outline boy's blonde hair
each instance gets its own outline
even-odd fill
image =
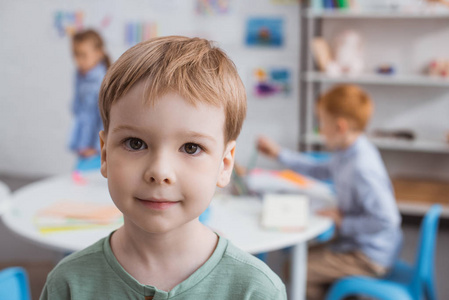
[[[318,107],[323,109],[331,115],[335,117],[341,117],[349,120],[353,126],[353,129],[360,131],[364,131],[371,116],[373,109],[373,105],[369,95],[356,85],[339,85],[334,87],[322,95],[318,100]]]
[[[112,104],[122,97],[137,83],[141,81],[145,82],[145,101],[152,103],[165,94],[172,92],[177,93],[194,105],[201,102],[223,107],[225,114],[225,124],[224,129],[225,143],[237,139],[246,115],[246,95],[244,86],[233,63],[222,50],[212,45],[210,41],[203,39],[178,36],[169,36],[156,38],[140,43],[126,51],[109,69],[102,83],[99,96],[99,105],[105,131],[107,132],[110,121],[109,115]]]

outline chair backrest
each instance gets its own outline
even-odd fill
[[[431,207],[426,214],[421,223],[420,230],[420,234],[415,261],[414,272],[410,288],[416,296],[422,294],[423,290],[423,280],[433,276],[434,268],[434,260],[436,243],[439,220],[439,217],[441,213],[441,206],[436,204]]]
[[[30,300],[31,298],[29,289],[28,278],[26,271],[20,267],[12,267],[0,271],[0,299],[17,300]]]

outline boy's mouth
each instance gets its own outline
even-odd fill
[[[145,199],[137,198],[138,197],[134,198],[137,200],[143,205],[148,208],[155,210],[165,210],[179,203],[181,201],[171,201],[166,199],[160,198],[153,198]]]

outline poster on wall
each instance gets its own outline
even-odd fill
[[[285,98],[291,95],[291,72],[288,68],[282,67],[258,67],[253,70],[252,75],[252,88],[254,97],[259,99],[263,99],[278,98],[278,97]]]
[[[230,1],[232,0],[196,0],[196,13],[199,15],[225,15],[229,13],[230,11]]]
[[[271,3],[275,5],[292,5],[299,4],[300,0],[271,0]]]
[[[81,5],[71,2],[65,2],[56,6],[49,16],[49,32],[53,39],[63,40],[70,39],[74,33],[87,29],[92,29],[98,32],[103,38],[108,46],[122,44],[122,35],[120,33],[122,29],[120,27],[123,23],[121,19],[123,10],[122,3],[118,1],[97,0],[86,2]]]
[[[248,18],[246,26],[246,37],[245,42],[247,46],[252,47],[282,47],[284,43],[283,20],[282,18]]]
[[[57,10],[54,14],[53,26],[56,31],[59,38],[70,37],[74,35],[77,32],[84,30],[88,28],[93,28],[98,31],[102,31],[106,30],[110,26],[112,22],[112,18],[110,14],[105,14],[101,16],[96,16],[94,21],[91,14],[90,22],[86,21],[87,14],[82,10],[70,11]]]
[[[74,11],[67,11],[59,10],[54,13],[53,18],[53,27],[57,37],[60,39],[70,38],[77,32],[88,29],[93,29],[98,32],[104,37],[108,35],[115,36],[110,32],[116,32],[116,28],[111,30],[113,23],[113,18],[110,14],[106,14],[99,16],[92,16],[92,14],[88,15],[85,11],[80,10]]]
[[[53,18],[54,18],[53,22],[53,26],[57,33],[58,37],[63,38],[67,36],[71,36],[77,31],[83,30],[85,27],[85,15],[84,11],[80,10],[68,11],[59,10],[54,13]]]
[[[125,44],[129,47],[133,46],[140,42],[145,41],[158,36],[158,24],[155,22],[128,22],[125,26]]]

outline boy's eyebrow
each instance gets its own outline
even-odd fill
[[[198,132],[192,131],[187,131],[182,134],[192,138],[203,138],[215,143],[217,141],[212,136],[206,135]]]
[[[216,141],[214,137],[194,131],[185,131],[181,133],[183,136],[187,136],[191,138],[201,138],[206,139],[210,141],[215,143]],[[138,128],[128,125],[120,125],[114,128],[113,128],[112,132],[116,132],[122,130],[134,130],[134,131],[138,130]]]
[[[138,129],[134,127],[129,125],[120,125],[116,127],[112,130],[112,132],[116,132],[122,130],[136,130]]]

